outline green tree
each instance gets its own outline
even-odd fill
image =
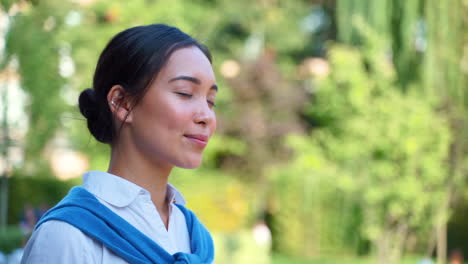
[[[65,80],[59,73],[60,52],[60,32],[63,28],[63,17],[66,4],[58,4],[54,1],[27,2],[17,1],[6,12],[14,13],[9,18],[9,29],[6,37],[5,60],[9,61],[15,58],[19,64],[18,71],[21,77],[21,88],[27,92],[29,101],[27,107],[28,117],[28,132],[22,145],[25,151],[25,167],[26,171],[48,170],[48,163],[41,154],[46,144],[54,135],[57,128],[61,126],[60,115],[65,109],[65,105],[61,95],[64,88]]]
[[[468,126],[467,113],[467,106],[468,91],[466,87],[467,74],[466,67],[466,28],[467,23],[466,16],[468,8],[466,2],[461,0],[439,1],[388,1],[345,0],[337,2],[337,11],[336,15],[338,36],[339,41],[352,45],[361,46],[364,41],[355,22],[358,16],[375,31],[388,40],[388,44],[385,49],[391,57],[397,74],[396,81],[396,88],[403,91],[420,90],[423,98],[438,98],[436,107],[442,109],[449,123],[451,138],[450,147],[447,151],[449,155],[449,165],[446,172],[448,176],[445,186],[444,204],[439,209],[438,217],[434,221],[434,230],[437,241],[438,263],[443,263],[446,255],[446,224],[450,214],[450,210],[462,190],[468,174],[465,164],[468,156],[467,133]]]
[[[313,102],[308,110],[308,115],[334,120],[326,127],[314,130],[309,138],[294,136],[289,141],[296,153],[294,161],[282,171],[285,175],[278,177],[280,187],[288,181],[303,187],[291,194],[285,195],[280,203],[285,208],[291,208],[290,200],[301,201],[295,208],[299,211],[299,227],[292,226],[290,221],[279,222],[283,229],[296,230],[285,234],[284,243],[292,240],[293,234],[300,234],[302,240],[300,253],[310,252],[310,243],[316,243],[315,248],[320,254],[319,248],[327,243],[320,236],[329,235],[339,243],[346,244],[345,236],[353,234],[349,226],[337,224],[353,210],[353,203],[358,205],[362,215],[362,225],[358,227],[363,236],[371,242],[380,263],[398,263],[409,235],[428,228],[437,216],[437,210],[443,201],[445,184],[448,178],[446,162],[450,136],[446,120],[442,114],[434,110],[432,104],[416,93],[403,93],[394,87],[395,71],[376,44],[383,43],[379,38],[374,36],[375,42],[370,41],[364,54],[354,49],[341,46],[332,47],[329,54],[333,73],[325,80],[321,81]],[[338,208],[330,209],[328,200],[338,204]],[[338,218],[334,220],[329,213]],[[327,215],[320,219],[322,213]]]

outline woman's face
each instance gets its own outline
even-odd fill
[[[201,163],[203,150],[216,129],[216,116],[213,108],[217,91],[214,74],[210,62],[198,47],[189,47],[177,50],[171,55],[166,65],[159,73],[140,102],[131,112],[132,118],[130,131],[133,142],[144,157],[160,164],[185,168],[197,168]]]

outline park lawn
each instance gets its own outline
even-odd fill
[[[279,255],[274,255],[272,259],[272,264],[374,264],[373,259],[366,257],[357,258],[355,257],[327,257],[316,259],[307,260],[291,258]],[[405,257],[399,264],[417,264],[421,257]]]

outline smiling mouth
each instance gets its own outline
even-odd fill
[[[208,141],[208,137],[204,135],[184,135],[189,141],[197,146],[204,148],[207,145]]]

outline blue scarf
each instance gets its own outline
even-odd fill
[[[67,222],[80,230],[89,236],[102,243],[116,254],[128,262],[134,264],[147,264],[151,263],[156,264],[203,264],[213,262],[214,256],[214,247],[212,238],[208,231],[200,222],[192,212],[181,205],[176,204],[183,213],[185,217],[190,237],[190,243],[192,254],[189,254],[180,252],[172,255],[167,252],[160,246],[97,200],[94,196],[82,187],[73,187],[65,198],[59,203],[45,214],[38,223],[35,228],[36,229],[43,223],[49,220],[57,220]]]

